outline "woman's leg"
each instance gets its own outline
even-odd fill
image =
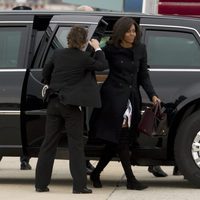
[[[93,183],[93,186],[96,188],[101,188],[102,186],[102,184],[100,180],[100,174],[104,169],[110,161],[115,154],[116,152],[116,144],[111,143],[107,143],[104,148],[102,155],[100,158],[100,159],[97,165],[91,174],[90,178]]]
[[[127,189],[139,190],[143,190],[144,189],[148,187],[142,184],[138,181],[137,180],[134,175],[132,171],[130,158],[129,145],[129,129],[127,128],[123,128],[121,132],[120,142],[118,146],[118,151],[121,163],[125,173],[127,180]]]

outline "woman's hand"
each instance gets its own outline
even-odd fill
[[[152,99],[153,104],[156,105],[156,104],[161,102],[161,101],[157,96],[153,96]]]

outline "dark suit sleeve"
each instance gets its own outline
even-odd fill
[[[54,68],[54,64],[53,59],[54,61],[55,52],[52,57],[50,59],[45,65],[43,69],[42,74],[43,77],[42,82],[45,84],[49,84],[51,79],[51,75]]]
[[[138,76],[139,83],[143,88],[147,94],[150,100],[152,101],[152,97],[157,95],[152,85],[148,71],[147,64],[147,54],[146,47],[145,45],[141,45],[141,52],[142,56],[140,61],[139,74],[139,78]]]
[[[96,71],[102,71],[108,68],[108,63],[105,57],[105,55],[103,51],[99,50],[95,52],[93,57],[88,56],[90,55],[87,56],[86,63],[85,63],[87,67],[86,68],[87,70]]]

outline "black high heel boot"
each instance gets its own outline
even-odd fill
[[[112,144],[110,144],[110,143],[106,145],[103,152],[101,157],[96,167],[93,171],[90,176],[90,180],[92,181],[93,187],[98,188],[102,188],[102,184],[100,178],[100,174],[110,161],[114,155],[116,151],[116,146]]]
[[[93,171],[90,176],[90,180],[92,181],[93,187],[98,188],[102,188],[102,184],[100,178],[100,174],[96,173],[94,172],[96,171]]]
[[[127,180],[127,189],[132,190],[142,190],[146,188],[148,187],[144,185],[139,182],[135,177],[133,173],[131,168],[131,164],[129,150],[129,143],[125,140],[121,138],[121,141],[118,146],[118,151],[121,163],[125,173]],[[128,137],[128,134],[124,128],[122,134],[124,134],[123,137]]]

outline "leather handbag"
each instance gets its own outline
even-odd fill
[[[167,131],[167,124],[166,126],[167,120],[167,114],[163,112],[162,112],[160,103],[157,104],[151,107],[147,107],[144,112],[138,126],[138,131],[141,133],[143,133],[149,136],[154,136],[165,135]]]

